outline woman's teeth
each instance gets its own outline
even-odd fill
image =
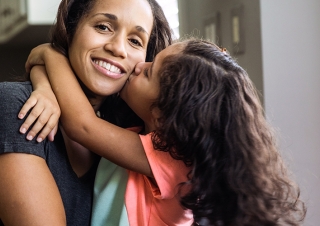
[[[112,65],[109,63],[99,60],[94,60],[94,63],[106,69],[107,70],[109,70],[111,72],[120,74],[121,72],[121,70],[117,67],[113,65]]]

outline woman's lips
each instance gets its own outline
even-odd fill
[[[122,77],[125,73],[124,71],[119,68],[119,67],[115,65],[100,59],[93,59],[92,61],[95,68],[105,75],[112,78],[117,79]]]

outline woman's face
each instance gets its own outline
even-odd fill
[[[80,21],[69,49],[69,57],[72,67],[80,80],[91,92],[97,96],[107,96],[118,92],[122,87],[137,63],[145,60],[147,47],[153,24],[153,15],[149,3],[145,0],[97,0],[89,14],[83,17]]]

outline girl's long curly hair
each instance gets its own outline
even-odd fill
[[[160,94],[153,106],[158,107],[162,114],[159,120],[161,126],[156,130],[152,137],[155,149],[169,152],[173,158],[184,161],[187,166],[193,166],[188,176],[189,181],[183,184],[191,188],[189,193],[181,196],[181,204],[185,207],[192,210],[196,222],[201,225],[297,225],[304,219],[306,211],[304,204],[299,198],[299,189],[289,177],[286,167],[278,151],[275,137],[272,129],[267,122],[255,88],[245,70],[239,66],[232,57],[213,44],[201,40],[193,39],[184,42],[184,48],[180,54],[167,56],[164,60],[162,67],[159,72],[160,78]]]

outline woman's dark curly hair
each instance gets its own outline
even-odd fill
[[[62,0],[59,6],[56,21],[51,31],[51,45],[58,51],[68,57],[68,50],[80,20],[88,14],[98,0]],[[156,0],[146,0],[150,5],[153,15],[153,26],[147,48],[146,61],[152,62],[157,53],[158,53],[172,43],[172,31],[164,14],[162,9]],[[142,125],[142,122],[127,105],[126,103],[115,94],[108,97],[101,106],[100,110],[102,118],[103,118],[117,125],[124,127],[128,127],[138,125]],[[87,89],[83,85],[82,85],[83,89]],[[86,95],[90,95],[89,91]]]
[[[193,166],[188,176],[189,182],[182,184],[190,187],[190,193],[181,196],[181,203],[184,207],[192,210],[196,221],[200,225],[297,225],[304,219],[306,211],[305,205],[299,198],[299,189],[289,177],[286,167],[278,151],[273,131],[266,121],[256,90],[244,69],[240,67],[232,57],[213,44],[195,39],[183,42],[183,50],[178,54],[166,57],[159,72],[160,80],[160,95],[152,107],[158,107],[162,115],[159,121],[161,126],[153,133],[152,139],[155,149],[169,152],[173,158],[184,161],[187,166]]]

